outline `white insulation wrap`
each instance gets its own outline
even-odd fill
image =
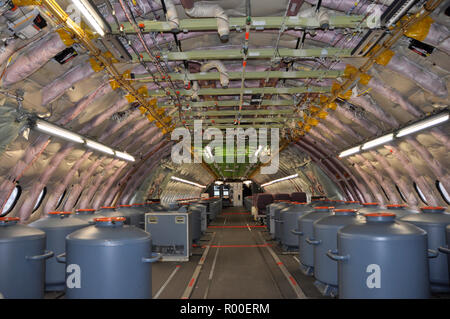
[[[223,9],[219,6],[215,4],[211,4],[207,2],[195,2],[194,6],[190,9],[185,9],[186,14],[193,18],[202,18],[213,17],[217,18],[218,33],[222,41],[227,41],[229,36],[229,21],[228,17]]]

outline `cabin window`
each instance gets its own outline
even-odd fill
[[[407,202],[407,199],[406,198],[397,184],[395,184],[395,186],[400,196],[404,202]]]
[[[56,209],[58,209],[62,203],[65,198],[67,193],[67,189],[65,189],[63,193],[61,195],[57,202]]]
[[[75,208],[78,203],[83,193],[83,191],[81,191],[74,205],[73,204],[73,208],[74,206]]]
[[[7,200],[7,201],[3,209],[3,211],[0,215],[0,217],[2,217],[6,215],[12,211],[15,206],[17,202],[20,197],[22,191],[20,186],[16,186],[11,194]]]
[[[450,204],[450,196],[447,191],[444,187],[441,182],[437,180],[436,182],[436,186],[440,194],[444,200],[447,204]]]
[[[423,203],[427,204],[427,201],[425,196],[421,190],[415,182],[413,183],[415,184],[413,184],[416,191],[418,195]]]
[[[43,201],[47,192],[47,188],[45,187],[44,187],[39,195],[39,196],[36,202],[32,212],[34,212],[39,208]]]
[[[386,192],[384,188],[380,185],[380,187],[381,189],[388,201],[390,201],[390,199]]]

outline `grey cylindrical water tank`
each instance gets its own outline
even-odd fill
[[[387,212],[395,213],[396,215],[396,219],[399,219],[410,214],[416,214],[417,212],[418,211],[414,211],[408,208],[408,206],[404,204],[388,204],[390,205],[386,205]]]
[[[143,225],[141,223],[143,214],[145,215],[142,210],[139,209],[130,205],[118,205],[117,210],[118,214],[124,217],[128,220],[129,220],[129,225],[130,225],[142,228]]]
[[[342,205],[339,206],[339,209],[354,209],[358,210],[362,208],[364,208],[363,207],[359,201],[344,201]]]
[[[280,229],[281,223],[280,211],[285,208],[290,206],[291,202],[287,200],[276,200],[275,202],[268,205],[269,219],[268,225],[268,229],[271,235],[272,239],[280,240],[281,238],[281,233]]]
[[[299,236],[291,231],[297,229],[297,222],[299,217],[309,213],[313,211],[314,209],[305,203],[292,202],[289,206],[285,208],[280,210],[280,216],[281,222],[276,224],[279,224],[280,236],[282,245],[285,250],[294,249],[299,249]]]
[[[327,254],[330,258],[338,262],[338,274],[339,298],[348,298],[352,299],[361,298],[365,299],[374,298],[428,298],[430,289],[429,282],[428,267],[427,235],[424,230],[406,222],[396,221],[394,213],[370,213],[365,216],[367,222],[345,226],[338,231],[337,244],[337,251],[328,250]]]
[[[151,264],[161,257],[151,253],[151,238],[150,234],[136,227],[124,225],[125,218],[121,217],[96,219],[96,224],[70,234],[66,239],[66,254],[58,256],[59,260],[66,263],[67,275],[66,282],[67,286],[66,293],[66,299],[114,299],[118,298],[147,299],[152,298],[151,271]]]
[[[403,221],[414,224],[427,232],[428,238],[428,248],[435,250],[437,250],[446,244],[446,226],[450,224],[450,214],[446,212],[444,207],[422,207],[420,213],[407,215],[400,219]],[[448,260],[445,254],[440,253],[437,258],[429,259],[429,271],[431,287],[433,292],[450,292],[450,282],[448,268]]]
[[[88,222],[90,224],[94,224],[94,220],[95,218],[104,217],[104,216],[98,213],[97,214],[95,209],[77,209],[75,213],[75,217],[79,219],[81,219]]]
[[[39,299],[44,297],[45,265],[45,260],[53,256],[53,251],[45,251],[46,243],[46,236],[43,231],[25,225],[17,224],[21,219],[14,217],[0,217],[0,292],[4,298],[23,299]]]
[[[447,255],[447,259],[449,276],[450,276],[450,225],[447,225],[446,228],[446,245],[444,246],[439,247],[439,251],[442,253]]]
[[[337,296],[338,286],[338,270],[337,263],[326,256],[328,250],[337,250],[337,234],[338,230],[347,225],[364,222],[364,218],[362,216],[358,215],[356,209],[335,209],[334,214],[325,217],[315,221],[313,224],[313,238],[310,242],[314,246],[313,250],[314,260],[314,276],[317,280],[315,283],[316,286],[323,295],[328,295]]]
[[[315,206],[314,210],[298,218],[297,228],[299,237],[299,254],[300,268],[304,274],[308,275],[312,275],[314,270],[314,258],[313,245],[311,245],[311,240],[313,240],[313,224],[315,221],[325,217],[333,213],[334,207],[330,206]]]
[[[365,202],[367,203],[362,203],[362,208],[358,210],[358,213],[364,215],[368,213],[378,212],[382,209],[379,203],[375,202]]]
[[[47,216],[29,224],[29,226],[34,227],[43,231],[46,233],[46,248],[54,252],[55,256],[64,252],[65,250],[65,237],[69,234],[79,229],[90,225],[87,221],[73,217],[71,212],[49,212]],[[45,291],[63,291],[65,288],[65,270],[64,266],[57,262],[56,257],[51,257],[46,262],[45,287]]]

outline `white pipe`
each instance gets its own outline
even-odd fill
[[[196,2],[193,7],[189,9],[185,7],[185,13],[189,16],[193,18],[204,18],[213,17],[217,18],[218,31],[220,39],[224,42],[228,41],[230,29],[229,31],[229,21],[228,17],[225,12],[224,9],[217,5],[206,2]]]
[[[202,65],[200,69],[200,72],[206,72],[212,68],[216,68],[220,74],[219,75],[221,85],[223,88],[227,88],[229,83],[229,78],[226,67],[224,65],[221,61],[217,60],[212,60]]]

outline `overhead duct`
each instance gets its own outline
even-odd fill
[[[94,72],[92,66],[88,63],[82,63],[69,70],[61,76],[57,78],[42,89],[42,105],[46,105],[53,101],[62,95],[65,91],[73,86],[77,82],[84,79],[90,77]]]
[[[24,53],[18,57],[14,63],[7,68],[3,80],[3,86],[10,86],[28,77],[40,68],[52,58],[60,52],[67,48],[66,44],[62,40],[58,33],[52,33],[34,44]]]
[[[182,4],[185,9],[185,13],[189,16],[193,18],[217,18],[218,33],[220,38],[222,42],[227,42],[229,38],[230,29],[229,28],[229,20],[223,8],[217,5],[206,2],[194,2],[190,0],[181,0]]]

